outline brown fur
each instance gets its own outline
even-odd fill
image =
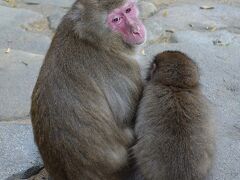
[[[47,54],[39,75],[32,97],[32,105],[31,110],[32,122],[35,140],[47,170],[54,180],[114,180],[120,179],[120,172],[127,164],[128,155],[127,150],[133,139],[131,131],[132,121],[142,90],[139,68],[135,61],[130,58],[134,53],[134,47],[124,43],[119,35],[106,28],[103,21],[105,9],[105,1],[84,0],[75,2],[72,8],[64,17],[57,31]],[[121,1],[111,1],[114,2],[123,2]]]
[[[215,143],[214,142],[212,119],[208,116],[209,110],[205,98],[202,94],[199,86],[199,74],[197,66],[191,59],[181,52],[175,51],[166,51],[156,56],[151,68],[138,113],[136,125],[135,129],[138,141],[134,148],[134,153],[139,167],[146,180],[202,180],[206,178],[212,166]]]

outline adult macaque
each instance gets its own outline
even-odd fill
[[[138,167],[146,180],[202,180],[206,178],[210,170],[212,165],[215,145],[213,132],[214,128],[211,119],[208,115],[208,109],[205,98],[201,92],[199,82],[199,74],[197,65],[191,59],[181,52],[175,51],[166,51],[156,56],[150,70],[142,101],[141,101],[137,117],[135,130],[138,140],[137,144],[133,147]]]
[[[144,26],[138,17],[139,13],[136,4],[135,0],[77,0],[69,12],[64,17],[56,32],[40,72],[39,77],[33,92],[31,112],[35,140],[38,147],[46,168],[50,175],[55,180],[114,180],[120,179],[120,171],[127,165],[128,149],[133,140],[132,129],[131,131],[133,117],[142,92],[142,84],[138,65],[133,59],[135,46],[142,44],[145,40],[145,30]]]

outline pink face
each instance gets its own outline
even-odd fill
[[[125,4],[122,6],[114,10],[108,14],[107,21],[108,27],[112,30],[116,32],[119,32],[122,36],[124,41],[129,44],[134,45],[138,45],[144,43],[146,34],[146,32],[145,28],[143,24],[139,18],[139,11],[137,7],[136,2],[135,0],[127,0]]]

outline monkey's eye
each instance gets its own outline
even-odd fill
[[[126,13],[130,13],[132,9],[131,8],[127,8],[129,9],[126,9]]]
[[[112,22],[116,24],[117,24],[121,23],[122,17],[114,17],[116,18],[112,19]]]
[[[115,18],[111,21],[114,23],[116,23],[120,21],[120,17],[116,17],[118,18]]]

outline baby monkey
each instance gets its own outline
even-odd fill
[[[176,51],[167,51],[157,55],[154,60],[149,71],[143,97],[139,108],[135,130],[138,140],[136,144],[133,148],[135,157],[137,161],[137,165],[145,179],[150,180],[201,180],[206,179],[212,166],[215,146],[213,122],[209,116],[209,109],[207,104],[207,100],[203,95],[200,89],[199,78],[199,71],[196,63],[183,53]]]

